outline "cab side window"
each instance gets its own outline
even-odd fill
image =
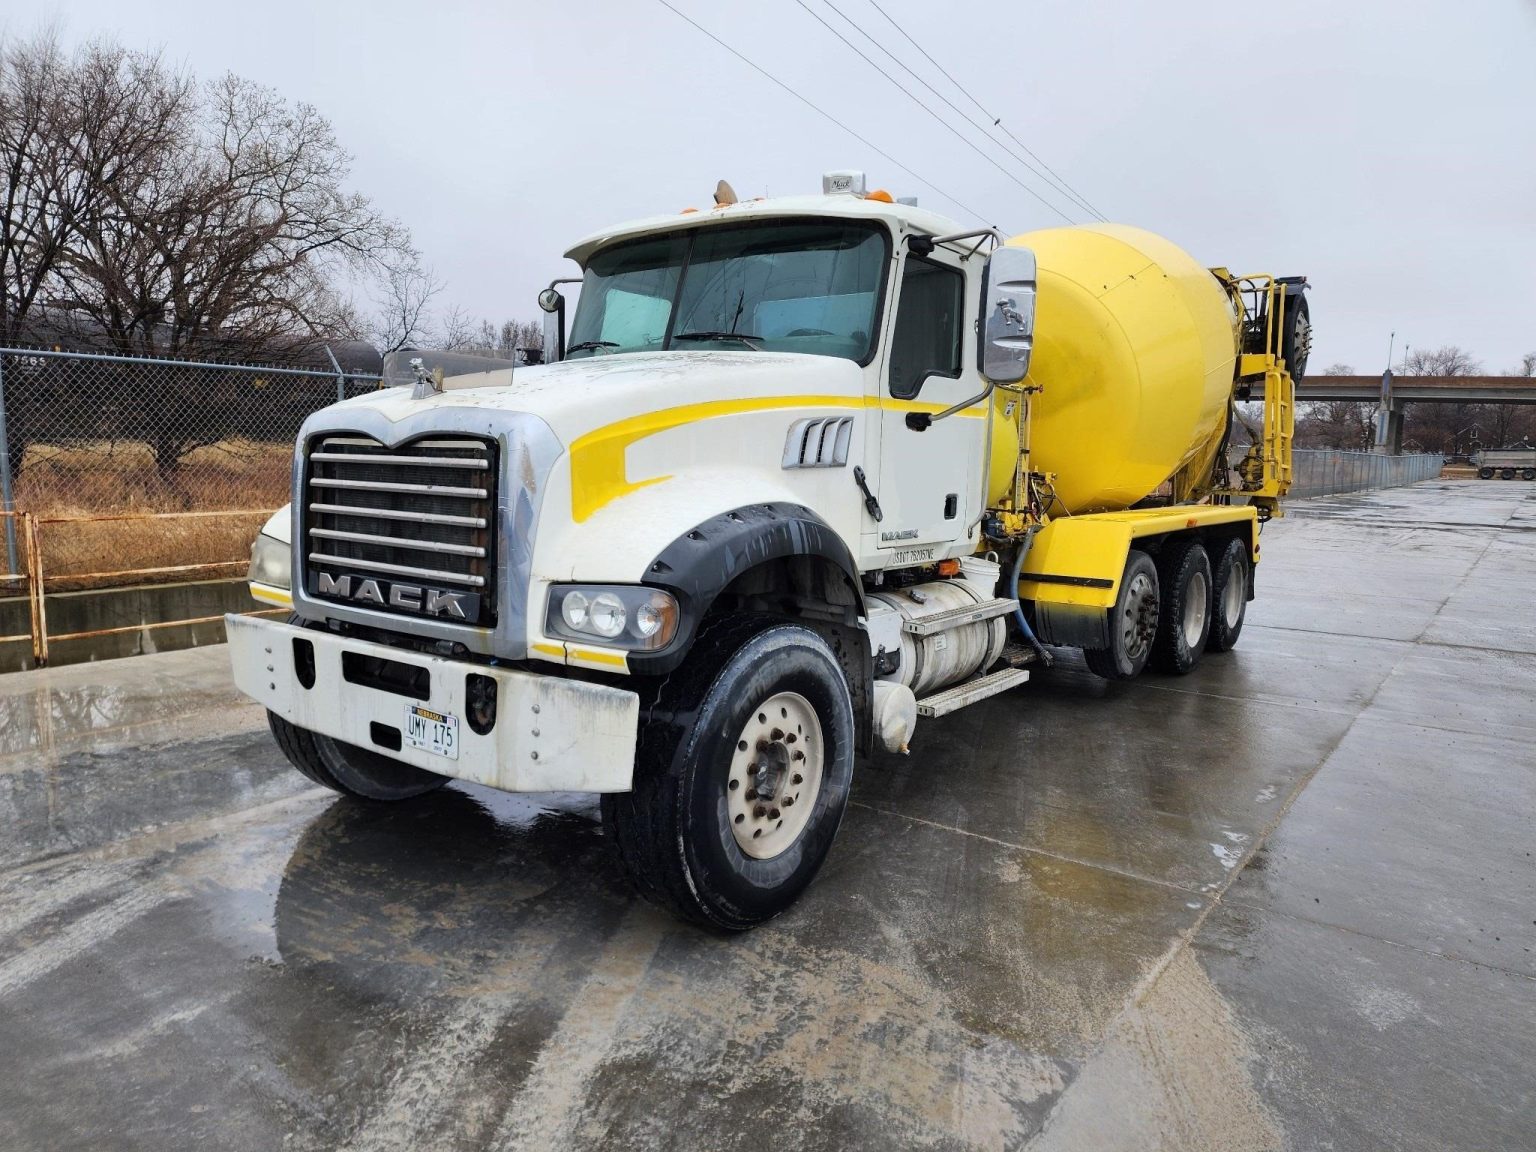
[[[934,374],[956,379],[960,375],[964,294],[964,278],[960,271],[910,255],[904,265],[896,323],[889,361],[889,391],[893,397],[907,399],[917,396],[926,377]]]

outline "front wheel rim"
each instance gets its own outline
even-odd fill
[[[746,856],[760,860],[774,859],[790,848],[807,826],[820,794],[825,773],[826,749],[819,717],[810,702],[796,692],[779,692],[762,701],[749,716],[733,749],[727,784],[727,813],[737,845]]]

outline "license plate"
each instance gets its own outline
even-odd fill
[[[405,740],[410,746],[453,760],[458,759],[458,717],[435,712],[419,705],[408,705],[406,709]]]

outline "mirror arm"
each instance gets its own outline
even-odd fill
[[[1005,243],[1005,239],[996,228],[983,228],[952,234],[937,236],[925,234],[915,234],[908,237],[909,248],[917,255],[926,255],[932,251],[934,247],[955,244],[961,241],[974,239],[975,243],[961,255],[961,260],[966,260],[977,253],[983,243],[990,238],[993,248]]]
[[[988,379],[982,392],[937,413],[909,412],[905,418],[906,427],[914,431],[925,431],[933,422],[950,417],[987,399],[995,389],[995,384]]]

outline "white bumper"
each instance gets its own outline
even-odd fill
[[[235,683],[238,689],[296,726],[375,751],[437,773],[509,791],[621,792],[630,790],[638,721],[638,697],[634,692],[580,681],[449,660],[281,623],[232,614],[225,617]],[[424,700],[349,681],[343,673],[343,653],[351,652],[428,670],[430,696]],[[408,705],[417,704],[458,718],[459,752],[456,760],[413,747],[399,739]],[[484,736],[471,731],[467,719],[465,677],[472,672],[497,681],[497,713],[494,727]],[[295,671],[293,640],[297,638],[314,645],[314,687],[303,688]],[[377,734],[400,746],[380,745]]]

